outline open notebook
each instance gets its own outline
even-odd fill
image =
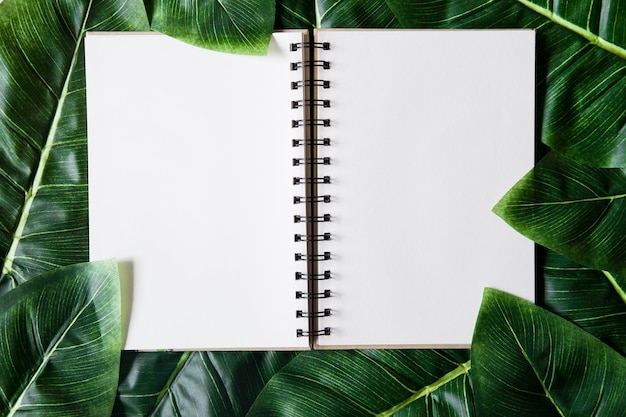
[[[125,349],[288,349],[411,346],[468,346],[484,288],[488,285],[532,300],[534,296],[534,246],[490,212],[497,200],[532,167],[534,150],[534,32],[525,30],[436,31],[420,30],[319,30],[310,44],[304,31],[275,33],[265,58],[209,52],[154,33],[88,33],[86,40],[89,160],[90,259],[117,258],[125,277],[123,295],[130,314]]]

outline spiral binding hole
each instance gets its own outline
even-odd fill
[[[309,255],[301,253],[295,253],[295,260],[298,261],[306,261],[310,260],[317,261],[321,261],[330,260],[331,258],[331,254],[328,250],[322,254],[310,255]]]
[[[332,219],[331,218],[330,214],[324,214],[321,216],[310,216],[294,215],[294,223],[309,222],[313,222],[317,223],[324,222],[328,222]]]
[[[296,272],[295,275],[295,279],[298,280],[317,281],[330,279],[331,277],[331,271],[326,269],[323,273],[311,274],[310,275],[305,273],[300,272]]]
[[[299,318],[305,318],[314,317],[318,318],[323,317],[327,317],[331,315],[331,310],[330,308],[326,308],[322,311],[314,312],[310,312],[299,310],[296,311],[296,317]]]
[[[297,147],[307,145],[326,146],[330,146],[331,143],[329,138],[325,138],[321,139],[314,140],[296,139],[292,139],[292,145],[293,147]]]
[[[304,105],[311,106],[316,106],[320,107],[329,108],[330,106],[330,100],[324,99],[310,99],[308,100],[295,100],[291,102],[291,107],[292,109],[296,109],[306,106]]]
[[[330,165],[330,157],[324,157],[322,158],[293,158],[292,162],[293,166],[308,165],[312,164],[321,165]]]
[[[311,178],[305,177],[293,177],[293,184],[295,185],[306,184],[330,184],[331,182],[330,176],[325,176],[323,177],[315,177]]]

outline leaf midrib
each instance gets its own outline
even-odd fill
[[[85,302],[83,306],[67,324],[55,343],[51,346],[43,356],[43,359],[22,391],[20,395],[12,406],[6,417],[13,417],[22,405],[22,402],[26,393],[39,377],[41,375],[52,356],[58,349],[59,345],[65,340],[65,338],[86,309],[90,306],[103,288],[103,283],[93,293],[91,297],[87,300]]]
[[[599,47],[623,59],[626,59],[626,50],[618,45],[607,40],[582,27],[578,26],[563,18],[551,10],[533,3],[529,0],[516,0],[516,1],[547,18],[556,24],[565,28],[581,36],[594,45]]]
[[[425,386],[400,403],[378,414],[377,417],[388,417],[421,398],[427,396],[441,387],[460,376],[467,374],[471,368],[471,360],[460,364],[454,369],[443,376],[431,384]]]
[[[564,413],[558,405],[548,389],[540,375],[538,369],[534,365],[523,346],[516,333],[509,319],[502,308],[500,308],[502,316],[506,322],[507,326],[513,337],[521,353],[532,370],[541,386],[547,399],[551,402],[555,409],[561,417],[566,417]]]
[[[618,194],[620,195],[604,196],[576,199],[557,201],[542,202],[522,203],[508,203],[509,206],[516,207],[528,207],[545,206],[564,205],[585,203],[606,201],[610,203],[616,200],[621,199],[626,197],[626,194]]]
[[[147,416],[153,416],[157,411],[162,401],[163,401],[167,394],[171,392],[171,388],[175,380],[176,380],[183,369],[189,362],[191,354],[191,352],[184,352],[179,359],[175,368],[171,373],[168,379],[162,388],[159,392],[155,401],[154,406]]]
[[[79,34],[75,41],[75,45],[71,61],[64,82],[52,122],[50,126],[47,138],[41,152],[38,164],[31,185],[26,193],[23,207],[8,251],[4,259],[2,267],[2,275],[10,278],[14,289],[18,284],[17,279],[12,275],[14,259],[30,214],[31,208],[43,181],[43,175],[51,152],[55,142],[57,129],[61,118],[65,101],[68,95],[70,80],[79,56],[81,43],[86,29],[86,25],[93,1],[89,0]]]

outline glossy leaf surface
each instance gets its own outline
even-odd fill
[[[555,252],[548,251],[545,258],[538,260],[543,269],[544,289],[543,307],[574,323],[595,336],[626,357],[626,276],[592,269],[578,264]]]
[[[112,416],[147,416],[153,410],[164,394],[169,381],[177,368],[179,362],[184,354],[183,352],[147,352],[123,351],[121,355],[119,382]]]
[[[544,143],[571,158],[596,166],[617,167],[626,165],[626,49],[626,4],[622,1],[593,2],[576,0],[551,2],[465,0],[440,1],[398,0],[363,2],[356,0],[319,0],[318,27],[381,27],[456,29],[517,28],[535,28],[537,32],[537,83],[539,135]]]
[[[33,279],[0,298],[0,414],[4,416],[106,416],[110,414],[115,396],[115,388],[118,375],[121,340],[119,281],[116,262],[110,261],[102,262],[73,265],[61,268]]]
[[[85,92],[82,38],[87,30],[140,30],[148,28],[142,0],[109,0],[105,1],[63,0],[48,1],[6,0],[0,5],[0,259],[1,264],[0,294],[5,293],[22,282],[58,266],[82,262],[88,259]]]
[[[246,415],[252,403],[271,377],[293,358],[295,354],[290,352],[194,352],[176,353],[172,352],[154,353],[124,352],[120,374],[120,383],[113,416],[178,416],[193,415],[233,417]]]
[[[486,289],[474,334],[472,350],[472,378],[478,415],[493,416],[556,416],[614,416],[623,415],[626,405],[623,387],[626,376],[626,358],[575,325],[526,301],[495,290]]]
[[[586,166],[559,156],[553,152],[542,160],[508,192],[494,208],[494,212],[525,236],[582,264],[597,269],[611,271],[622,274],[626,273],[626,189],[626,171],[619,169],[605,169]]]
[[[369,416],[373,415],[386,416],[429,415],[454,416],[475,416],[469,373],[468,351],[396,350],[364,350],[360,351],[314,351],[301,353],[271,379],[250,410],[249,417],[264,416]]]
[[[196,0],[190,1],[168,0],[151,0],[149,9],[151,13],[151,28],[194,45],[215,50],[236,53],[262,55],[266,53],[274,25],[275,9],[275,0]]]

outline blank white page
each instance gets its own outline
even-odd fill
[[[329,118],[332,126],[320,129],[320,136],[331,138],[331,147],[321,147],[321,154],[331,156],[331,166],[320,166],[320,175],[330,175],[332,184],[321,186],[318,192],[332,196],[332,203],[321,205],[321,212],[330,213],[333,221],[321,224],[320,232],[330,232],[333,239],[320,245],[321,251],[330,251],[333,259],[323,262],[321,268],[332,271],[332,278],[321,286],[332,290],[331,298],[320,301],[320,308],[331,308],[332,316],[320,320],[320,327],[331,326],[332,335],[319,337],[319,347],[376,346],[469,346],[484,287],[491,286],[534,300],[534,243],[522,237],[491,212],[493,205],[533,166],[534,140],[534,32],[529,30],[457,31],[366,31],[318,30],[316,41],[330,43],[330,51],[319,51],[318,58],[330,61],[330,70],[318,70],[318,78],[330,81],[330,89],[319,89],[319,98],[331,99],[331,108],[319,110],[319,118]]]
[[[303,326],[294,311],[307,308],[295,299],[295,290],[302,290],[294,280],[296,246],[293,233],[306,233],[292,220],[298,209],[293,203],[294,189],[291,177],[302,174],[300,168],[293,168],[291,139],[304,133],[291,127],[291,119],[302,118],[302,110],[291,110],[291,100],[303,97],[300,91],[292,90],[289,82],[303,78],[301,71],[291,71],[289,62],[301,60],[301,52],[290,52],[290,42],[302,42],[303,32],[274,34],[268,56],[256,57],[225,54],[200,49],[158,34],[89,33],[86,41],[89,153],[90,259],[117,258],[127,279],[121,297],[128,302],[130,314],[125,349],[164,350],[306,348],[309,340],[296,337],[296,329]]]

